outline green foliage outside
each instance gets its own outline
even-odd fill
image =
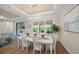
[[[59,27],[55,24],[51,24],[53,25],[46,25],[44,28],[44,25],[40,26],[39,27],[39,32],[45,33],[44,32],[46,31],[47,34],[51,34],[55,32],[58,32],[59,31]],[[38,27],[34,27],[33,30],[33,32],[38,32]],[[45,29],[45,27],[46,27],[46,28]]]

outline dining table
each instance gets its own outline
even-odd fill
[[[50,45],[50,51],[52,54],[52,48],[53,42],[53,38],[49,36],[44,36],[47,38],[39,38],[38,36],[38,42],[40,42],[45,45]],[[33,37],[31,36],[23,36],[23,37],[28,38],[26,40],[30,42],[34,42],[33,39]],[[22,36],[21,36],[18,37],[18,41],[19,43],[22,39]]]

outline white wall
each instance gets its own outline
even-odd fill
[[[12,32],[13,30],[13,24],[14,23],[10,22],[2,21],[4,22],[0,22],[0,32]]]
[[[68,51],[70,53],[79,53],[79,33],[68,32],[64,31],[64,14],[69,11],[69,9],[73,8],[75,5],[69,5],[67,6],[66,6],[60,17],[60,21],[61,31],[61,41],[60,39],[61,42]]]
[[[0,34],[1,32],[1,21],[0,23]]]

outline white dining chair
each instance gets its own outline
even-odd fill
[[[21,49],[19,48],[23,46],[22,45],[23,35],[24,37],[23,33],[20,33],[20,35],[12,38],[16,38],[17,40],[17,44],[18,42],[17,46],[18,48],[16,49]]]
[[[27,40],[28,39],[24,37],[23,36],[21,40],[22,44],[22,50],[23,52],[25,46],[27,48],[27,52],[28,52],[28,48],[30,45]]]
[[[51,41],[53,40],[53,44],[47,44],[46,47],[46,54],[49,49],[51,54],[52,54],[52,50],[54,50],[54,54],[56,54],[56,45],[57,39],[57,35],[53,35],[53,39]]]
[[[17,49],[21,49],[19,48],[22,47],[22,38],[23,40],[22,36],[17,36]]]
[[[49,49],[51,54],[52,54],[53,44],[52,43],[46,44],[46,54]],[[50,40],[51,43],[52,40],[54,39]]]
[[[40,51],[40,53],[41,55],[41,51],[43,47],[41,44],[41,40],[38,40],[38,39],[34,37],[33,40],[33,53],[34,55],[35,51]]]
[[[57,39],[57,35],[55,33],[53,36],[54,41],[53,39],[54,43],[53,44],[54,54],[56,54],[56,47]]]

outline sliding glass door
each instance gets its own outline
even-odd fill
[[[16,35],[18,35],[19,36],[21,32],[22,34],[25,30],[25,22],[19,22],[17,23],[16,24]]]

